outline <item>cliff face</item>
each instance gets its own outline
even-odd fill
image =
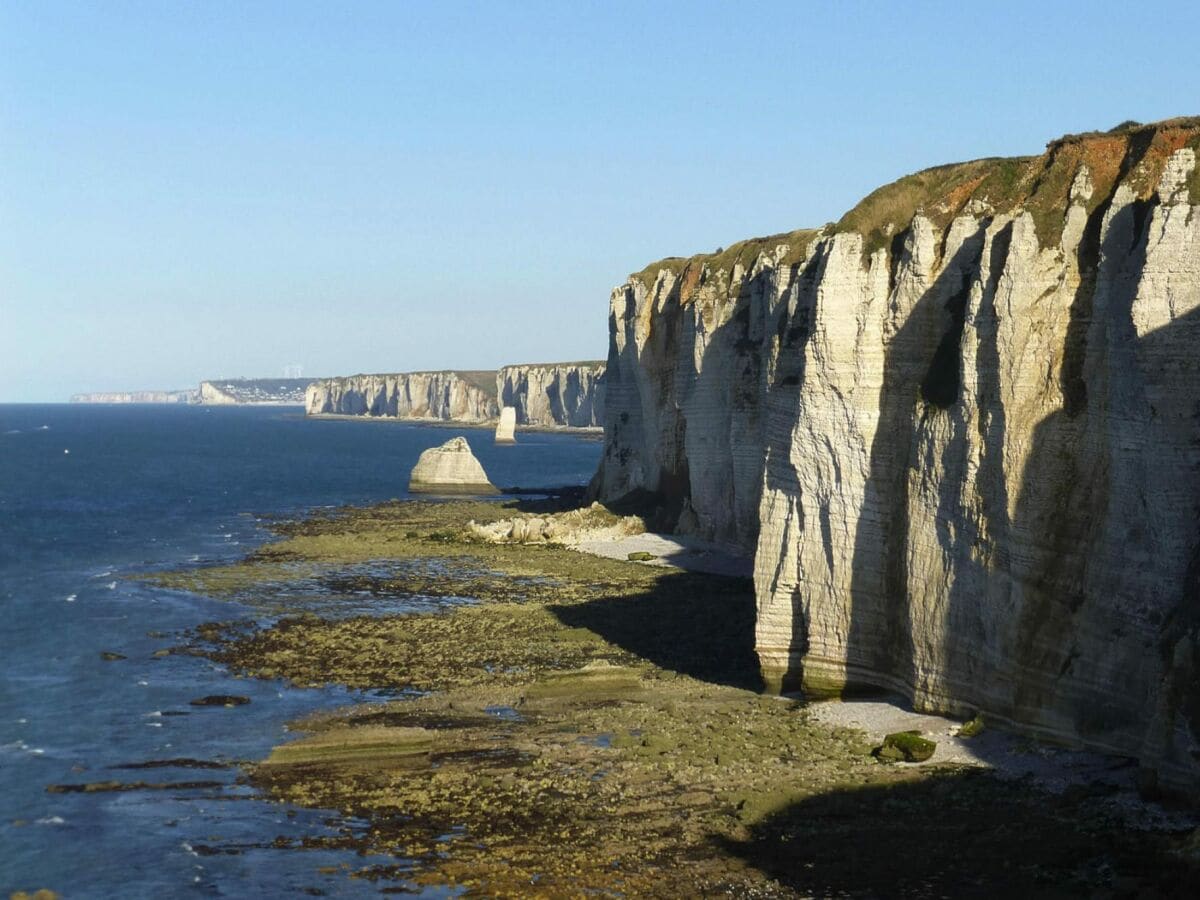
[[[484,421],[496,418],[499,411],[495,394],[495,374],[491,372],[467,372],[442,371],[378,375],[361,375],[319,380],[309,385],[305,399],[307,415],[330,414],[464,421]]]
[[[103,392],[81,393],[71,395],[70,402],[75,403],[124,404],[184,404],[196,402],[199,394],[193,390],[166,391],[154,390],[145,391],[119,392]]]
[[[1200,786],[1200,686],[1196,668],[1200,602],[1200,217],[1196,119],[1062,140],[1036,158],[979,161],[922,172],[873,193],[834,227],[738,245],[724,254],[664,262],[631,279],[612,294],[605,455],[596,483],[604,500],[646,492],[685,530],[756,547],[757,647],[767,682],[824,694],[863,684],[898,689],[922,709],[963,714],[976,711],[1034,733],[1135,756],[1170,783]]]
[[[199,390],[199,403],[206,405],[298,405],[304,403],[305,391],[312,379],[265,378],[261,379],[231,379],[202,381]]]
[[[497,374],[497,391],[501,406],[513,406],[516,410],[518,424],[543,426],[598,427],[604,423],[604,362],[581,362],[538,365],[514,365],[501,368]]]

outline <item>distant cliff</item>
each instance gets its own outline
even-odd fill
[[[477,422],[491,420],[498,416],[495,372],[490,371],[440,371],[348,376],[315,381],[308,388],[305,399],[306,414],[311,415],[325,414]]]
[[[78,393],[70,396],[71,403],[126,404],[141,403],[154,404],[165,404],[192,403],[197,401],[198,392],[194,390],[163,391],[159,390],[145,390],[147,391]]]
[[[199,403],[207,405],[302,405],[305,401],[305,390],[312,383],[312,379],[275,378],[271,379],[235,379],[202,381],[199,390]]]
[[[604,363],[596,361],[583,362],[519,365],[504,366],[497,374],[497,392],[501,406],[513,406],[516,410],[518,424],[540,426],[597,427],[603,425],[604,395]]]
[[[511,365],[496,371],[450,371],[346,376],[315,381],[306,394],[306,410],[309,415],[341,415],[428,420],[479,422],[497,419],[501,406],[514,406],[519,425],[550,427],[599,427],[602,423],[604,395],[603,362],[574,362],[533,365]]]
[[[738,243],[724,252],[656,263],[612,292],[605,406],[606,449],[595,487],[606,502],[637,497],[678,528],[754,549],[758,604],[757,649],[767,681],[823,695],[863,684],[901,691],[921,709],[989,717],[1036,734],[1130,755],[1169,783],[1200,787],[1200,205],[1200,120],[1190,119],[1062,138],[1037,157],[982,160],[927,170],[875,191],[833,226]]]

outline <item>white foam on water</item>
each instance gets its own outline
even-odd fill
[[[116,581],[112,581],[106,585],[107,589],[111,590],[115,590],[117,583]]]
[[[53,815],[37,819],[36,823],[40,825],[51,825],[56,826],[65,824],[65,821],[61,816]]]
[[[73,593],[69,595],[65,598],[65,602],[69,603],[73,602],[77,599],[77,595]]]

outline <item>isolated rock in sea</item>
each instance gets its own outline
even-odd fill
[[[604,363],[597,361],[563,363],[511,365],[501,368],[497,374],[497,394],[500,403],[515,407],[518,424],[525,425],[573,427],[600,427],[604,421]]]
[[[465,438],[460,436],[451,439],[441,446],[428,449],[422,453],[410,476],[409,490],[416,492],[451,493],[498,493],[497,489],[490,483],[482,466],[473,454]]]
[[[306,415],[356,415],[407,419],[480,422],[495,419],[499,412],[494,371],[433,371],[392,374],[360,375],[318,380],[309,385],[305,397]]]
[[[495,443],[500,444],[511,444],[516,443],[515,433],[516,417],[516,409],[511,406],[506,406],[501,409],[500,417],[495,434]]]
[[[757,650],[768,684],[828,695],[859,684],[901,691],[922,711],[985,716],[988,722],[1137,758],[1164,783],[1200,789],[1200,206],[1200,118],[1062,138],[1035,157],[982,160],[918,172],[871,194],[833,226],[738,243],[719,253],[656,263],[612,292],[606,387],[606,447],[594,489],[604,503],[637,498],[680,530],[756,550]]]

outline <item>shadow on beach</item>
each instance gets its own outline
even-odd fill
[[[1044,795],[998,779],[982,771],[964,771],[884,786],[847,787],[791,804],[753,825],[746,841],[715,839],[717,845],[806,896],[901,897],[995,897],[1019,890],[1024,897],[1200,897],[1200,870],[1183,852],[1183,840],[1116,827],[1106,821],[1103,793],[1083,786],[1059,796]]]
[[[564,625],[591,630],[608,641],[662,668],[709,682],[760,691],[763,687],[754,646],[755,602],[753,584],[749,579],[682,572],[661,575],[651,590],[637,595],[607,598],[576,605],[551,605],[549,609]]]

